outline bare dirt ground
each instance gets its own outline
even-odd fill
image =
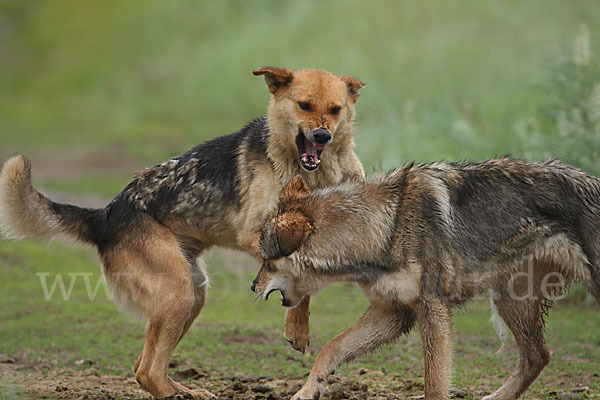
[[[149,394],[140,388],[131,372],[121,376],[100,374],[92,364],[81,370],[57,369],[49,363],[32,364],[19,360],[4,358],[0,363],[0,382],[3,388],[0,392],[0,399],[26,398],[24,399],[97,400],[132,399],[153,399]],[[209,388],[219,399],[244,400],[278,400],[289,399],[301,386],[304,379],[278,379],[272,376],[248,376],[214,372],[209,374],[195,369],[179,369],[173,361],[171,371],[172,375],[191,389],[200,388]],[[413,393],[407,398],[416,399],[422,398],[423,385],[418,382],[406,381],[396,388],[389,386],[389,381],[384,373],[362,369],[359,373],[361,375],[360,382],[354,379],[335,377],[330,378],[328,399],[334,400],[349,399],[406,399],[406,393]],[[454,391],[453,398],[466,398],[468,393],[461,391]],[[178,394],[164,399],[184,399],[191,398],[183,394]]]
[[[132,371],[125,372],[122,376],[101,373],[91,360],[79,360],[79,369],[58,367],[52,362],[33,363],[0,355],[0,400],[17,399],[95,400],[138,399],[148,400],[153,398],[137,384]],[[204,388],[210,390],[219,400],[283,400],[288,399],[299,390],[307,375],[300,377],[251,376],[229,371],[207,371],[181,366],[177,360],[172,360],[170,366],[170,375],[192,389]],[[362,368],[350,376],[333,376],[329,378],[327,400],[367,400],[418,400],[423,399],[423,384],[421,380],[409,379],[396,374]],[[586,386],[579,386],[567,391],[551,391],[532,399],[582,400],[600,398]],[[457,389],[451,389],[450,398],[457,399],[477,399],[490,392],[491,386],[486,392]],[[189,395],[177,394],[163,399],[174,400],[193,399]],[[588,381],[599,378],[597,373],[585,379]],[[567,381],[572,381],[573,377],[567,377]]]

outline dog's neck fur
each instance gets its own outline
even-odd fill
[[[398,209],[398,198],[400,194],[392,188],[380,185],[376,182],[354,182],[314,191],[306,201],[311,202],[309,209],[313,212],[308,216],[315,229],[306,241],[290,258],[299,271],[307,267],[324,274],[338,276],[338,280],[361,280],[368,279],[361,265],[370,264],[379,264],[385,258],[393,231],[394,223]],[[384,269],[389,269],[390,265],[377,265]],[[328,239],[343,237],[343,240],[330,240]],[[334,245],[340,242],[339,249]],[[369,229],[373,232],[364,232]]]
[[[334,141],[326,147],[322,154],[321,163],[318,169],[312,172],[305,171],[300,165],[298,158],[298,151],[295,142],[295,138],[298,133],[298,127],[285,118],[272,117],[270,112],[268,118],[268,127],[271,132],[278,132],[278,134],[270,134],[267,146],[267,156],[272,164],[279,182],[283,185],[287,184],[294,176],[301,175],[311,188],[317,188],[324,187],[338,183],[347,178],[362,178],[364,174],[358,158],[354,153],[353,124],[348,121],[341,123],[334,135]]]

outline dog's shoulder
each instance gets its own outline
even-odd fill
[[[265,157],[267,149],[268,142],[269,130],[266,117],[262,116],[251,121],[240,131],[244,137],[243,143],[245,151],[253,155]]]

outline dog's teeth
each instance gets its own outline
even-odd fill
[[[320,159],[316,158],[318,159],[315,159],[315,164],[318,164],[316,165],[320,164],[321,160],[320,162]]]

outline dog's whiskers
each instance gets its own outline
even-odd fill
[[[258,300],[262,300],[262,296],[258,294],[257,293],[251,303],[252,304],[258,304],[256,303],[260,301]]]

